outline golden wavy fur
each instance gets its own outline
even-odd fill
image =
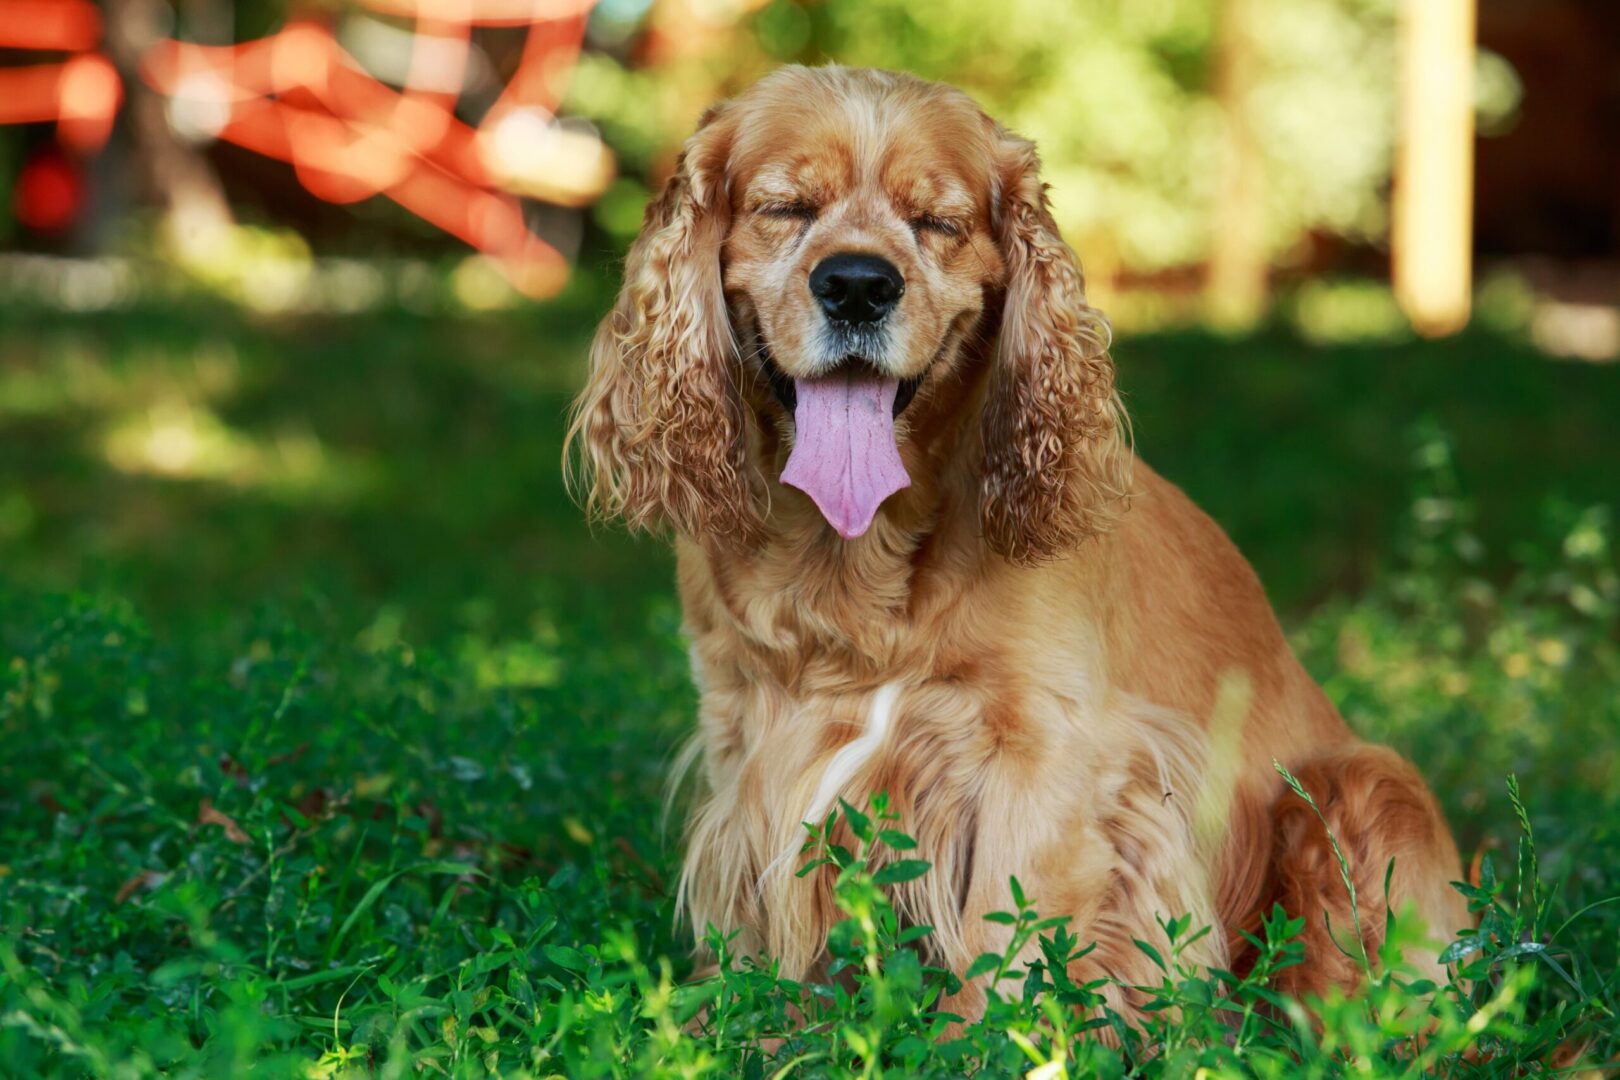
[[[836,802],[886,789],[935,870],[894,890],[902,917],[933,926],[933,959],[960,970],[1007,933],[983,915],[1009,906],[1008,876],[1017,875],[1044,915],[1066,914],[1076,935],[1100,942],[1075,974],[1147,985],[1157,977],[1131,939],[1160,939],[1156,918],[1187,914],[1217,927],[1196,959],[1241,968],[1243,937],[1275,900],[1306,916],[1310,962],[1288,973],[1291,989],[1318,990],[1353,978],[1355,966],[1328,936],[1353,922],[1321,822],[1277,780],[1273,757],[1290,766],[1317,798],[1357,870],[1364,935],[1376,947],[1384,930],[1384,868],[1393,858],[1392,902],[1413,905],[1438,936],[1465,925],[1456,850],[1434,800],[1413,768],[1389,751],[1359,743],[1289,651],[1253,572],[1216,525],[1130,451],[1103,318],[1086,304],[1080,267],[1052,224],[1033,146],[999,127],[961,92],[903,75],[830,67],[782,69],[706,115],[630,252],[619,302],[600,327],[570,433],[589,511],[673,534],[700,716],[694,748],[703,788],[689,823],[680,898],[699,937],[710,923],[799,977],[816,972],[835,913],[827,875],[793,876],[803,826]],[[865,535],[842,540],[803,493],[777,481],[794,440],[794,418],[771,379],[817,375],[830,361],[823,315],[805,281],[818,261],[845,250],[881,255],[906,285],[876,347],[884,372],[917,386],[894,431],[911,485],[888,498]],[[971,1013],[983,991],[970,985],[954,1005]]]

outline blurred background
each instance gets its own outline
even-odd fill
[[[889,66],[956,83],[1042,147],[1060,223],[1084,258],[1096,293],[1131,328],[1207,316],[1243,326],[1311,282],[1390,280],[1392,267],[1407,318],[1426,330],[1457,329],[1469,276],[1490,287],[1486,315],[1517,299],[1549,350],[1606,359],[1620,346],[1612,314],[1620,223],[1620,11],[1596,0],[1443,0],[1403,6],[1396,0],[1103,0],[1088,3],[1012,0],[988,19],[980,4],[777,0],[259,0],[4,0],[0,5],[0,177],[6,208],[0,239],[16,252],[165,261],[261,310],[375,306],[410,290],[422,266],[481,252],[530,298],[554,295],[573,266],[592,273],[635,233],[641,208],[701,110],[784,61]],[[1363,288],[1359,301],[1330,302],[1323,288],[1305,288],[1303,321],[1331,335],[1336,321],[1389,332],[1397,314]],[[503,298],[484,272],[465,268],[454,292],[463,305],[493,307]],[[102,308],[128,299],[135,285],[95,289],[81,273],[78,304]],[[341,266],[356,276],[348,288],[327,291],[316,283]],[[43,262],[11,259],[9,276],[48,275]],[[338,259],[368,260],[372,275]]]
[[[326,586],[386,607],[420,585],[422,560],[456,551],[440,600],[479,595],[514,618],[537,582],[606,550],[577,528],[555,478],[559,416],[640,215],[701,110],[782,62],[879,64],[957,83],[1041,146],[1058,218],[1121,335],[1120,368],[1146,454],[1192,491],[1254,555],[1279,601],[1300,604],[1365,581],[1405,515],[1412,425],[1426,418],[1455,441],[1487,535],[1511,541],[1554,492],[1578,501],[1610,495],[1620,322],[1620,9],[1605,0],[1372,0],[1005,0],[990,17],[978,0],[310,0],[0,0],[0,558],[32,579],[66,587],[103,579],[145,595]],[[464,544],[500,557],[468,567]]]
[[[1302,659],[1357,729],[1414,757],[1446,806],[1475,883],[1494,881],[1484,855],[1513,849],[1520,826],[1503,783],[1520,776],[1541,859],[1567,933],[1612,1023],[1620,929],[1620,591],[1612,511],[1620,486],[1620,3],[1601,0],[0,0],[0,747],[0,919],[38,970],[96,987],[77,1035],[115,1057],[172,1029],[177,1062],[211,1030],[226,964],[243,1054],[266,1039],[257,970],[301,995],[283,1010],[336,1039],[336,1015],[393,1025],[393,994],[309,981],[340,957],[368,971],[376,941],[399,951],[390,973],[454,971],[495,948],[468,930],[531,909],[561,921],[552,941],[590,943],[625,919],[646,958],[686,955],[669,906],[677,842],[659,827],[658,791],[693,710],[666,543],[587,529],[560,481],[564,414],[642,212],[703,108],[783,62],[883,65],[958,84],[1040,146],[1057,216],[1117,334],[1114,354],[1140,452],[1222,524],[1257,568]],[[394,889],[354,926],[335,917],[418,859],[476,863],[493,884],[454,920],[426,886]],[[28,1034],[0,1024],[0,1049],[19,1054]],[[274,1035],[297,1054],[327,1036]],[[226,949],[267,938],[258,962]]]

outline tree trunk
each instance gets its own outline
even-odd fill
[[[218,254],[228,241],[234,218],[212,165],[199,153],[179,139],[168,124],[164,100],[143,82],[138,71],[141,53],[154,39],[163,14],[158,0],[105,0],[107,49],[125,84],[126,116],[138,181],[147,196],[163,206],[165,239],[175,257],[184,262],[200,262]]]
[[[1216,94],[1224,119],[1223,171],[1213,217],[1213,233],[1206,296],[1209,313],[1217,323],[1241,328],[1253,325],[1263,313],[1267,289],[1267,257],[1265,237],[1265,184],[1263,156],[1251,121],[1249,101],[1259,61],[1249,30],[1252,0],[1221,0],[1218,10],[1216,53]]]

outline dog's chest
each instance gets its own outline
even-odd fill
[[[1068,692],[1032,691],[1003,677],[989,681],[959,663],[946,671],[914,671],[878,684],[795,693],[743,666],[700,660],[694,650],[695,675],[702,690],[702,740],[710,790],[737,809],[737,827],[750,833],[745,842],[764,866],[777,867],[799,849],[805,822],[820,822],[843,800],[859,808],[881,791],[903,816],[902,826],[933,854],[947,856],[969,838],[981,817],[1007,817],[1032,785],[1045,786],[1063,776],[1069,788],[1085,785],[1088,760],[1098,760],[1075,745],[1089,727],[1081,721],[1087,689],[1077,680]]]
[[[714,638],[693,643],[694,676],[702,693],[700,744],[708,788],[688,830],[687,886],[694,924],[743,929],[746,942],[807,971],[833,917],[829,880],[795,878],[809,822],[821,823],[842,799],[859,809],[883,791],[918,847],[907,855],[931,863],[929,874],[892,890],[902,918],[936,928],[932,943],[946,955],[969,959],[986,945],[984,913],[1008,909],[1010,876],[1041,890],[1043,904],[1086,921],[1106,918],[1108,883],[1130,879],[1137,893],[1166,897],[1166,911],[1203,908],[1195,896],[1169,900],[1166,869],[1193,865],[1188,813],[1199,795],[1202,737],[1190,719],[1111,692],[1081,629],[1041,650],[983,649],[938,650],[945,662],[896,666],[892,678],[804,680],[788,687],[744,650],[716,648]]]

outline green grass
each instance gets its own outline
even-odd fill
[[[663,547],[586,530],[560,490],[560,419],[602,291],[585,278],[571,296],[538,311],[474,319],[392,312],[343,320],[264,321],[196,300],[78,316],[0,309],[0,1075],[209,1075],[913,1076],[1110,1074],[1511,1075],[1616,1059],[1620,955],[1620,594],[1608,501],[1620,452],[1620,370],[1550,363],[1510,339],[1476,334],[1444,343],[1310,349],[1280,332],[1235,341],[1190,334],[1131,339],[1116,349],[1142,452],[1211,511],[1257,563],[1305,660],[1360,731],[1408,752],[1432,779],[1475,869],[1482,931],[1453,945],[1459,976],[1430,995],[1397,970],[1317,1007],[1322,1030],[1267,988],[1269,972],[1300,959],[1286,916],[1269,922],[1263,964],[1242,979],[1183,968],[1178,951],[1200,929],[1168,913],[1156,1018],[1145,1031],[1119,1027],[1098,1008],[1097,987],[1069,984],[1061,961],[1087,945],[1042,918],[1037,895],[1005,914],[1021,939],[1044,936],[1044,963],[1027,972],[991,956],[974,968],[1003,977],[985,1022],[945,1038],[936,995],[958,975],[926,969],[883,897],[905,830],[877,804],[846,809],[846,844],[810,843],[849,917],[830,945],[847,969],[836,986],[795,986],[742,962],[712,982],[686,987],[688,931],[672,924],[671,883],[679,839],[660,830],[661,779],[694,711]]]

